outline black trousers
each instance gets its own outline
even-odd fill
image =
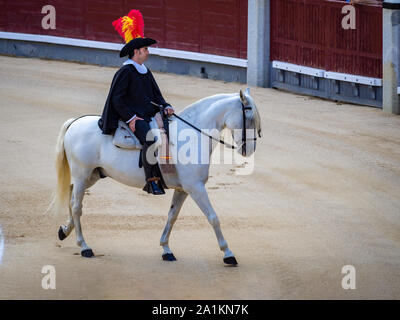
[[[146,184],[143,189],[149,193],[151,193],[152,189],[149,183],[149,180],[157,178],[157,184],[159,188],[163,190],[168,188],[165,183],[156,159],[155,155],[150,152],[148,156],[154,156],[150,161],[146,155],[148,154],[148,149],[155,143],[155,139],[151,134],[147,137],[148,132],[151,130],[149,123],[145,120],[137,120],[135,124],[135,129],[134,133],[142,145],[141,156],[141,160],[145,173],[146,180]]]
[[[141,161],[145,172],[146,182],[150,179],[158,178],[159,180],[161,177],[161,173],[159,168],[155,154],[151,152],[151,149],[148,153],[148,149],[156,142],[152,134],[147,135],[151,129],[149,123],[145,120],[137,120],[135,124],[135,129],[134,134],[139,140],[142,145],[141,156]]]
[[[137,120],[135,124],[135,133],[134,131],[135,136],[139,139],[140,143],[144,146],[145,145],[149,146],[155,142],[154,138],[149,140],[148,142],[146,139],[147,133],[151,130],[150,127],[149,122],[148,122],[145,120]]]

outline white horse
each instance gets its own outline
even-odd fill
[[[102,134],[98,126],[98,116],[86,116],[76,119],[70,119],[62,125],[57,142],[56,151],[57,189],[55,199],[56,211],[61,212],[69,209],[69,219],[67,225],[59,227],[59,240],[66,238],[75,227],[77,241],[77,245],[81,247],[81,254],[85,257],[90,257],[94,255],[90,247],[86,244],[82,232],[80,218],[82,214],[82,202],[85,190],[93,185],[101,178],[106,176],[133,187],[142,188],[145,180],[144,170],[138,167],[139,154],[140,150],[131,150],[118,148],[114,145],[112,136]],[[218,217],[209,200],[205,185],[209,176],[209,164],[183,164],[179,162],[175,164],[176,174],[172,176],[168,174],[163,176],[168,187],[175,189],[166,225],[160,240],[160,244],[163,249],[162,259],[170,261],[176,260],[168,245],[170,233],[188,193],[204,213],[215,232],[220,249],[224,252],[223,261],[227,264],[236,265],[237,261],[222,234]],[[233,134],[233,130],[242,129],[244,124],[247,129],[253,129],[261,138],[261,125],[259,113],[248,89],[244,93],[236,94],[220,94],[202,99],[184,109],[179,116],[201,129],[215,129],[220,133],[225,127],[231,130],[233,139],[238,146],[238,152],[243,144],[242,137]],[[253,139],[246,141],[246,149],[242,154],[249,157],[255,150],[257,142]],[[202,135],[180,120],[171,116],[171,123],[176,121],[177,131],[190,128],[198,135]],[[207,151],[209,159],[213,150],[217,144],[213,143]]]

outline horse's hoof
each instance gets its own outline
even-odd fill
[[[58,236],[60,241],[61,239],[61,241],[65,239],[67,237],[64,232],[61,226],[60,227],[58,231]]]
[[[238,264],[236,259],[234,258],[236,257],[231,256],[233,257],[227,257],[223,259],[224,263],[230,265],[236,265]]]
[[[162,257],[164,261],[175,261],[177,260],[173,254],[171,253],[166,253],[168,254],[163,254]]]
[[[87,250],[82,250],[81,253],[82,257],[90,258],[94,256],[94,254],[92,250],[93,249],[85,249]]]

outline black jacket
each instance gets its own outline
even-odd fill
[[[132,118],[135,114],[140,117],[148,121],[159,111],[159,108],[150,103],[151,101],[164,106],[168,105],[165,101],[153,76],[150,70],[145,74],[140,74],[133,65],[129,64],[120,68],[114,76],[101,118],[98,123],[100,128],[104,134],[112,134],[117,127],[119,118],[125,122]]]

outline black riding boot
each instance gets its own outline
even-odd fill
[[[143,189],[143,190],[153,194],[156,195],[160,195],[165,194],[160,178],[158,173],[158,167],[157,163],[155,164],[150,164],[147,159],[146,155],[148,148],[152,145],[144,144],[142,148],[141,157],[146,179],[146,184]]]

